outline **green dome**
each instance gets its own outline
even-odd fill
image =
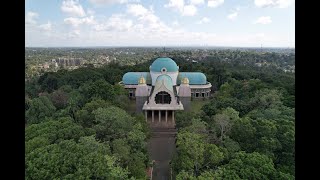
[[[127,74],[126,72],[122,78],[123,83],[126,85],[137,85],[141,76],[145,79],[147,84],[151,84],[151,76],[149,72],[127,72]]]
[[[189,81],[189,84],[192,85],[202,85],[207,84],[207,79],[206,77],[203,73],[199,72],[181,72],[178,74],[177,83],[177,84],[181,84],[181,82],[182,78],[187,77]]]
[[[176,63],[176,62],[171,59],[172,58],[168,58],[160,57],[162,58],[157,58],[152,64],[150,68],[151,71],[156,72],[161,72],[163,68],[165,68],[167,72],[176,72],[180,69],[179,68]]]

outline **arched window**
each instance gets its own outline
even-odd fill
[[[170,94],[164,91],[160,91],[162,92],[157,93],[155,97],[155,100],[156,104],[170,104],[171,102],[171,98]]]

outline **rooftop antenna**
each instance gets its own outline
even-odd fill
[[[163,47],[163,56],[166,57],[165,47]]]

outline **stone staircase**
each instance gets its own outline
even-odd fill
[[[177,131],[175,128],[171,127],[151,127],[151,135],[153,138],[162,137],[176,137]]]

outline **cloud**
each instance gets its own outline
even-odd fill
[[[91,17],[78,18],[72,17],[66,18],[64,19],[64,23],[70,25],[74,27],[77,27],[83,24],[85,25],[89,25],[94,24],[96,23],[94,19],[94,16],[89,16]]]
[[[231,20],[235,20],[238,15],[238,12],[234,12],[230,14],[226,17]]]
[[[51,31],[52,29],[52,24],[50,22],[49,20],[49,22],[45,24],[39,25],[39,28],[44,31]]]
[[[127,7],[127,11],[128,13],[133,15],[135,16],[139,16],[143,15],[141,16],[148,14],[149,12],[150,11],[141,5],[139,4],[129,4]]]
[[[169,3],[164,5],[164,7],[169,8],[176,9],[180,12],[182,12],[184,7],[184,0],[169,0]]]
[[[254,2],[257,7],[265,8],[266,7],[270,7],[285,8],[289,7],[292,3],[293,5],[293,0],[255,0]]]
[[[190,4],[193,5],[200,5],[205,3],[205,1],[203,0],[190,0]]]
[[[184,1],[184,0],[169,0],[169,3],[164,5],[165,8],[170,8],[174,10],[179,12],[182,16],[194,16],[197,12],[197,7],[194,5],[199,5],[199,4],[198,0],[192,1],[187,6]]]
[[[188,5],[184,6],[182,14],[182,16],[194,16],[197,12],[197,8],[193,5]]]
[[[81,34],[80,31],[81,30],[74,30],[72,31],[67,34],[67,38],[73,39],[74,38],[79,38]]]
[[[86,14],[84,10],[80,4],[79,5],[79,1],[73,0],[64,0],[62,3],[61,9],[62,11],[63,12],[71,16],[75,16],[82,17],[86,16]]]
[[[118,31],[120,32],[127,31],[131,28],[133,24],[132,20],[126,19],[124,15],[120,14],[114,14],[103,24],[99,24],[94,27],[95,30],[98,31]]]
[[[210,19],[206,17],[203,17],[200,21],[195,24],[203,24],[211,22],[210,21]]]
[[[35,12],[30,11],[28,12],[27,13],[25,17],[25,24],[36,24],[37,22],[36,23],[36,18],[40,17],[39,16],[39,14]]]
[[[260,17],[255,21],[252,23],[257,24],[270,24],[272,21],[270,16],[264,16]]]
[[[124,4],[132,2],[140,2],[140,0],[89,0],[92,4],[99,5],[115,4]]]
[[[224,2],[224,0],[208,0],[208,5],[207,3],[208,7],[210,7],[214,8],[219,6],[223,4]]]

